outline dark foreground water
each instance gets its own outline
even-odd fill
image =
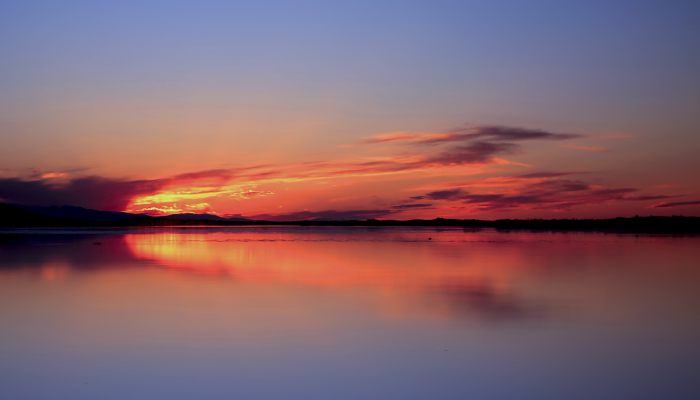
[[[29,231],[0,233],[0,399],[595,399],[700,399],[700,238],[589,234],[466,232],[458,229],[274,228],[125,230],[121,231]]]

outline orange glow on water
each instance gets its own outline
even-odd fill
[[[341,233],[247,228],[202,233],[182,231],[128,234],[123,238],[131,253],[140,259],[148,260],[167,270],[231,281],[239,284],[280,288],[301,287],[321,290],[358,291],[369,294],[383,312],[397,316],[426,313],[433,315],[452,316],[457,312],[477,317],[491,318],[535,316],[542,311],[534,299],[544,296],[569,296],[561,286],[542,284],[554,274],[559,284],[578,286],[577,260],[580,256],[585,264],[592,264],[598,259],[613,260],[617,257],[627,257],[641,245],[632,240],[622,241],[615,237],[551,234],[510,233],[505,243],[503,234],[484,232],[465,233],[459,230],[423,231],[380,230],[369,233],[346,231]],[[577,296],[584,300],[576,306],[606,314],[616,293],[612,291],[604,296],[598,293],[599,288],[617,281],[619,275],[615,272],[598,282],[589,282]],[[661,252],[654,252],[649,265],[663,265],[667,261],[657,257]],[[659,269],[643,266],[645,276],[652,277],[660,273]],[[654,281],[650,279],[629,290],[646,290]],[[649,239],[657,247],[673,244]]]
[[[496,256],[481,252],[467,264],[456,268],[452,254],[459,249],[460,244],[428,242],[426,234],[418,238],[392,234],[377,241],[359,240],[342,236],[329,239],[323,235],[301,235],[294,233],[219,232],[202,234],[194,233],[164,233],[125,235],[126,244],[136,257],[153,261],[165,268],[190,274],[230,279],[238,283],[291,286],[299,285],[323,289],[361,290],[373,293],[384,312],[397,316],[414,313],[418,310],[437,315],[449,315],[455,307],[490,307],[515,308],[512,290],[512,279],[524,271],[518,271],[520,254],[504,252]],[[442,248],[444,256],[435,251]]]
[[[487,282],[500,290],[507,290],[511,275],[517,272],[518,254],[502,254],[495,258],[483,253],[465,268],[455,269],[448,265],[436,264],[434,259],[436,246],[444,247],[448,254],[455,244],[446,243],[436,244],[422,237],[418,243],[412,241],[349,241],[343,237],[325,241],[322,236],[301,237],[297,234],[247,233],[217,233],[199,234],[177,233],[135,234],[125,235],[125,240],[132,252],[138,257],[153,260],[165,267],[201,274],[212,274],[232,277],[240,281],[271,281],[326,286],[367,286],[389,288],[422,288],[446,284],[467,286]],[[404,251],[409,247],[413,248],[412,252]]]

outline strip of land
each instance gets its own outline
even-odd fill
[[[459,227],[467,229],[491,228],[501,230],[568,231],[615,232],[626,233],[695,234],[700,234],[700,217],[678,216],[642,216],[601,219],[503,219],[493,220],[437,218],[428,220],[386,220],[382,219],[356,220],[320,220],[276,221],[239,218],[227,218],[209,214],[178,214],[166,216],[152,216],[119,212],[94,210],[71,206],[59,206],[47,207],[0,203],[0,227],[7,228],[104,227],[162,227],[185,226],[239,226],[262,225],[329,226],[357,226],[380,227],[386,226],[425,227]]]

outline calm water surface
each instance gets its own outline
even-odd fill
[[[696,399],[700,398],[700,238],[593,234],[467,232],[457,229],[249,227],[224,229],[196,228],[122,231],[0,231],[0,399]]]

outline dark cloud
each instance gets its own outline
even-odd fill
[[[512,209],[525,207],[530,208],[565,210],[578,206],[596,204],[613,200],[625,200],[625,194],[637,191],[632,188],[606,189],[592,189],[590,185],[582,182],[557,180],[548,182],[526,185],[516,194],[469,194],[464,197],[464,203],[479,204],[481,209],[486,210]]]
[[[449,200],[458,199],[463,197],[465,193],[462,189],[458,188],[456,189],[452,189],[429,192],[423,196],[416,196],[422,198],[426,198],[434,200]]]
[[[25,180],[18,178],[6,178],[0,179],[0,200],[7,202],[31,205],[72,205],[101,210],[124,210],[133,197],[140,195],[156,193],[165,183],[158,180],[121,180],[92,176],[79,178],[59,183],[43,180]]]
[[[638,196],[627,196],[626,195],[625,200],[637,201],[641,201],[660,200],[678,197],[679,196],[665,195],[640,195]]]
[[[461,140],[467,140],[476,138],[481,139],[487,139],[493,141],[512,141],[535,140],[563,140],[579,138],[583,135],[551,132],[544,130],[502,126],[479,126],[477,127],[468,127],[459,129],[455,131],[455,136]]]
[[[440,146],[441,151],[436,154],[428,155],[421,161],[407,166],[409,167],[420,167],[424,165],[456,165],[482,163],[490,162],[498,155],[516,153],[520,147],[516,142],[531,140],[563,140],[577,138],[582,135],[551,132],[543,130],[500,126],[478,126],[459,129],[446,133],[412,134],[403,134],[383,135],[368,139],[365,143],[401,142],[416,145]]]
[[[519,149],[517,145],[510,143],[496,143],[490,142],[478,141],[467,145],[458,146],[426,159],[427,164],[457,165],[464,164],[484,163],[492,160],[494,156],[501,154],[512,153]]]
[[[695,200],[693,201],[672,202],[668,202],[659,204],[652,206],[655,208],[665,208],[678,207],[685,206],[700,205],[700,200]]]
[[[564,140],[580,138],[584,135],[566,133],[552,132],[544,130],[492,125],[485,125],[483,126],[469,126],[442,133],[403,133],[379,135],[366,139],[363,143],[370,144],[380,144],[390,142],[400,142],[421,145],[433,145],[453,142],[468,142],[476,140],[494,142],[507,142],[531,140]]]
[[[638,195],[639,190],[635,188],[603,188],[579,180],[563,179],[557,178],[569,173],[536,173],[514,178],[522,178],[523,184],[506,192],[474,193],[465,190],[461,187],[430,192],[423,195],[410,197],[412,201],[427,199],[441,201],[452,201],[475,205],[481,210],[487,211],[524,208],[539,209],[566,210],[578,206],[597,204],[610,201],[644,201],[674,197],[667,195]],[[666,203],[670,206],[697,204],[694,202]],[[534,182],[529,178],[538,178]]]

